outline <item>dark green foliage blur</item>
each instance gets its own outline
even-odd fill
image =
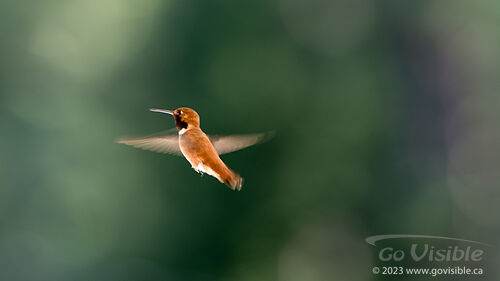
[[[499,93],[500,1],[385,1],[273,0],[234,1],[156,0],[23,1],[3,0],[0,6],[0,280],[278,280],[282,281],[333,280],[385,280],[371,271],[377,253],[363,240],[370,235],[400,233],[448,236],[498,244],[500,232],[498,170],[500,166]],[[211,177],[197,175],[184,158],[149,152],[113,143],[120,136],[142,136],[175,127],[171,116],[147,112],[150,107],[173,109],[182,106],[192,107],[200,114],[202,129],[209,134],[249,133],[276,130],[276,136],[269,142],[221,157],[228,165],[246,179],[241,192],[232,191]],[[498,259],[489,258],[489,281],[499,277]],[[402,276],[408,280],[429,280],[419,276]]]

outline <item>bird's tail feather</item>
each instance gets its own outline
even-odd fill
[[[238,174],[230,170],[229,176],[224,182],[227,186],[234,190],[236,189],[236,190],[240,191],[242,187],[243,182],[243,178]]]

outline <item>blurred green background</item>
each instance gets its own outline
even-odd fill
[[[259,0],[247,1],[144,0],[28,1],[1,0],[0,11],[0,280],[372,280],[373,248],[363,240],[373,234],[405,233],[450,236],[499,245],[500,221],[498,216],[500,155],[499,100],[500,3],[496,1],[402,1]],[[146,111],[152,107],[171,109],[186,105],[199,111],[203,130],[213,134],[248,133],[276,129],[276,137],[269,142],[224,156],[223,160],[246,179],[242,192],[233,192],[212,178],[198,176],[183,158],[142,151],[113,143],[118,136],[140,136],[175,127],[171,117]],[[488,280],[498,280],[498,269],[492,269]],[[496,268],[498,258],[485,260]]]

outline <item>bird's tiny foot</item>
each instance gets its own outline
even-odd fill
[[[202,176],[204,175],[204,172],[200,170],[193,168],[194,170]]]

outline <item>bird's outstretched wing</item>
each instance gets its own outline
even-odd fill
[[[179,156],[183,156],[182,155],[179,145],[179,136],[176,134],[172,134],[173,130],[168,130],[170,131],[155,134],[151,136],[139,138],[121,138],[116,141],[118,143],[129,145],[134,147],[152,151],[161,153],[165,153]],[[161,134],[168,134],[166,135],[159,135]],[[177,130],[174,131],[177,132]],[[169,132],[169,134],[166,133]]]
[[[165,153],[179,156],[183,156],[179,146],[179,138],[177,134],[159,135],[160,133],[153,136],[138,138],[122,138],[115,141],[118,143],[129,145],[134,147],[161,153]],[[266,133],[249,134],[239,135],[219,135],[209,136],[209,138],[216,151],[220,155],[230,153],[256,144],[267,140],[274,135],[274,132],[268,132]]]
[[[211,142],[219,155],[225,154],[246,148],[269,139],[274,135],[274,132],[269,132],[265,133],[248,134],[240,135],[221,135],[209,136]]]

